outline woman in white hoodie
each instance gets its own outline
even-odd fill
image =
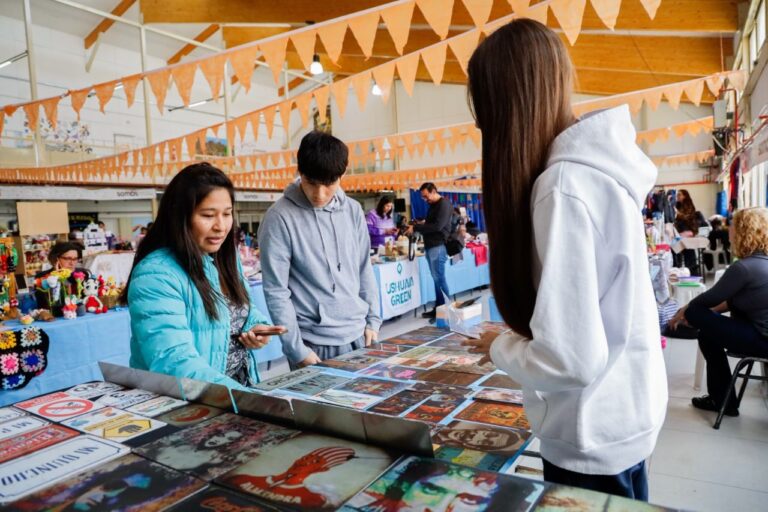
[[[655,305],[648,269],[641,207],[656,178],[656,168],[635,143],[635,131],[626,105],[576,119],[571,108],[573,70],[566,49],[556,34],[536,21],[520,19],[498,29],[477,48],[469,63],[469,86],[472,110],[482,134],[482,168],[484,205],[490,244],[491,284],[500,312],[512,331],[498,336],[488,333],[474,344],[474,352],[489,353],[495,364],[524,386],[526,412],[535,434],[540,438],[545,480],[647,500],[646,459],[652,452],[667,409],[667,385]]]

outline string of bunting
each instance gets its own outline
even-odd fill
[[[115,176],[121,169],[142,166],[143,171],[168,176],[169,170],[183,168],[172,164],[181,161],[183,153],[182,144],[187,148],[187,161],[191,161],[206,148],[206,136],[209,130],[216,136],[224,123],[218,123],[183,136],[158,143],[154,145],[84,162],[44,169],[55,169],[58,176],[71,176],[75,173],[83,174],[85,181],[98,179],[100,183],[103,176]],[[705,87],[716,96],[726,80],[736,89],[743,89],[746,79],[745,73],[739,70],[717,73],[709,76],[608,97],[588,100],[573,105],[575,113],[582,114],[592,110],[612,107],[626,103],[633,112],[638,112],[644,102],[652,109],[657,109],[662,99],[666,99],[671,107],[678,109],[683,92],[693,104],[699,104]],[[421,156],[426,148],[433,155],[435,150],[444,151],[445,146],[453,149],[452,145],[465,143],[470,138],[479,148],[480,134],[471,122],[452,126],[402,134],[397,137],[389,136],[371,139],[371,143],[378,149],[384,147],[384,138],[402,157],[406,150],[412,156]],[[262,168],[291,165],[295,152],[285,151],[237,156],[242,168],[246,168],[245,162],[250,163],[250,169],[255,171],[258,162]],[[267,106],[234,119],[230,126],[236,127],[242,139],[246,136],[241,125],[249,123],[257,127],[262,115],[265,121],[274,120],[278,108],[283,108],[286,102]],[[362,142],[350,143],[352,165],[360,163],[358,154]],[[705,128],[698,122],[692,122],[687,126],[672,127],[672,133],[683,130],[692,131]],[[41,167],[24,171],[40,174]],[[663,129],[658,129],[655,137],[664,137]],[[364,162],[369,165],[373,158],[368,156]],[[0,173],[0,179],[6,180],[7,173]],[[310,93],[317,96],[322,87]],[[425,139],[425,133],[431,134],[431,139]],[[652,140],[655,134],[648,134],[648,140]],[[273,124],[267,123],[268,132]],[[319,113],[326,112],[323,105]],[[21,179],[14,175],[14,181]],[[309,118],[308,113],[301,118]]]
[[[531,0],[507,0],[514,13],[488,23],[493,0],[460,0],[472,18],[476,28],[447,39],[455,0],[398,0],[380,6],[269,37],[210,55],[74,90],[56,96],[34,101],[6,105],[0,109],[0,135],[6,117],[20,110],[25,114],[31,130],[36,131],[41,107],[51,126],[56,127],[61,99],[69,98],[71,108],[79,119],[81,110],[93,92],[102,113],[113,98],[116,88],[123,87],[128,108],[133,105],[138,83],[146,78],[162,116],[166,96],[173,82],[184,106],[190,105],[192,88],[198,69],[210,86],[212,98],[220,98],[227,62],[246,93],[250,89],[252,73],[258,58],[270,68],[277,85],[285,62],[289,41],[308,71],[319,40],[333,64],[338,63],[347,31],[351,32],[366,58],[370,57],[380,21],[385,25],[399,55],[403,54],[411,29],[414,10],[417,6],[430,28],[440,37],[441,42],[359,74],[332,85],[333,92],[342,113],[350,83],[355,88],[359,102],[364,105],[366,94],[360,92],[368,87],[372,75],[383,92],[382,97],[386,102],[395,69],[410,95],[412,89],[420,56],[435,84],[441,83],[449,47],[465,73],[467,62],[482,33],[487,35],[518,16],[530,18],[546,23],[550,10],[571,44],[575,44],[580,33],[587,0],[545,0],[531,5]],[[607,28],[614,30],[622,0],[590,0],[591,5]],[[304,119],[312,95],[318,104],[327,103],[328,92],[295,98]],[[639,0],[650,17],[654,18],[661,0]]]

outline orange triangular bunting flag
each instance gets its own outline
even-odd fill
[[[713,95],[718,96],[720,89],[723,85],[724,81],[724,76],[720,74],[716,74],[705,79],[708,88]]]
[[[235,75],[243,88],[248,92],[250,88],[253,73],[257,54],[260,48],[256,46],[249,46],[233,52],[229,54],[229,61]],[[282,38],[273,43],[269,43],[260,47],[267,63],[272,70],[275,77],[276,84],[283,64],[287,42],[287,38]],[[270,59],[280,60],[277,66],[277,70],[274,68]],[[276,54],[269,53],[265,50],[265,46]],[[280,54],[280,48],[282,48],[282,54]]]
[[[335,82],[331,86],[331,90],[341,117],[344,117],[346,107],[350,78],[346,78]]]
[[[348,25],[366,59],[372,55],[373,47],[377,32],[380,17],[379,12],[373,12],[352,18],[348,21]]]
[[[0,110],[0,136],[2,136],[2,130],[3,132],[5,114],[4,111]]]
[[[106,104],[110,101],[113,96],[117,82],[118,81],[114,81],[101,84],[94,87],[94,91],[98,99],[101,113],[104,113]]]
[[[550,6],[554,15],[561,27],[571,45],[575,44],[581,30],[584,11],[586,6],[586,0],[553,0]]]
[[[121,81],[123,86],[123,90],[125,94],[126,98],[127,106],[129,108],[133,105],[135,98],[135,94],[136,88],[138,84],[141,80],[141,74],[137,74],[127,77],[123,77]]]
[[[415,4],[414,2],[407,2],[383,10],[380,12],[382,20],[384,21],[397,50],[398,54],[402,55],[404,47],[408,40],[411,25],[411,21]]]
[[[549,3],[543,2],[527,9],[523,14],[524,17],[535,20],[542,24],[546,25],[548,20],[548,15]]]
[[[395,62],[389,61],[373,68],[372,72],[375,82],[379,87],[382,93],[382,100],[386,103],[390,95],[392,82],[394,78]]]
[[[453,0],[417,0],[415,1],[427,22],[441,39],[445,39],[448,34],[453,10]]]
[[[291,107],[294,100],[290,99],[284,101],[279,104],[279,108],[282,125],[283,129],[287,131],[289,130],[290,121]]]
[[[39,112],[40,103],[36,102],[26,104],[22,107],[27,117],[28,127],[31,131],[36,132],[38,128]]]
[[[225,54],[220,54],[204,59],[199,62],[200,69],[209,85],[212,97],[217,101],[220,96],[220,92],[225,70],[226,56]]]
[[[315,100],[317,106],[319,119],[321,123],[325,123],[327,119],[327,109],[328,101],[330,93],[330,88],[327,86],[323,86],[313,91],[313,93]]]
[[[619,13],[621,4],[621,0],[591,0],[591,4],[598,16],[608,29],[614,30]]]
[[[316,31],[312,30],[306,30],[293,35],[290,38],[305,69],[309,69],[312,62],[315,51],[316,35]]]
[[[267,131],[268,138],[271,139],[273,135],[274,122],[276,111],[276,105],[271,106],[266,108],[262,111],[264,116],[265,124]]]
[[[657,11],[661,3],[661,0],[639,0],[645,9],[651,19],[654,19]]]
[[[440,85],[444,72],[446,59],[447,43],[438,43],[427,48],[421,51],[421,57],[435,85]]]
[[[684,85],[673,85],[665,88],[664,93],[670,105],[674,110],[678,109],[683,91]]]
[[[309,119],[309,112],[310,104],[312,97],[312,92],[307,92],[296,97],[294,100],[296,107],[299,112],[301,119],[302,123],[302,127],[307,128]]]
[[[414,52],[396,60],[396,64],[398,75],[403,84],[403,86],[409,96],[412,96],[415,79],[419,61],[419,52]]]
[[[170,72],[167,68],[162,70],[146,75],[156,100],[158,109],[162,116],[164,103],[167,92],[169,86]]]
[[[355,91],[358,102],[360,108],[360,112],[364,112],[370,85],[370,73],[366,71],[355,75],[351,79],[352,85]]]
[[[247,127],[249,119],[249,116],[246,115],[235,118],[229,122],[230,125],[234,125],[237,129],[242,143],[246,136]],[[232,141],[234,144],[234,137]]]
[[[73,109],[76,113],[78,120],[80,119],[80,112],[86,100],[91,88],[86,88],[88,89],[83,89],[69,92],[71,100],[71,105]]]
[[[55,130],[57,126],[58,108],[58,104],[61,99],[60,95],[55,97],[50,98],[41,102],[46,118],[51,125],[54,130]],[[2,133],[2,124],[0,121],[0,133]]]
[[[519,16],[524,14],[528,11],[530,4],[531,0],[507,0],[514,13]]]
[[[448,43],[462,70],[466,75],[468,61],[478,44],[480,33],[480,29],[473,29],[450,39]]]
[[[493,0],[461,0],[473,21],[476,27],[481,27],[488,21],[493,4]]]
[[[191,88],[194,82],[195,72],[197,68],[197,64],[193,62],[185,64],[179,65],[172,68],[171,73],[179,95],[185,107],[189,105],[190,101]]]
[[[333,63],[337,63],[341,53],[343,46],[344,39],[347,27],[347,23],[344,21],[339,22],[324,26],[318,28],[318,34],[322,42],[328,56]]]
[[[252,132],[254,137],[254,141],[258,140],[260,124],[260,112],[256,111],[255,113],[251,113],[247,116],[252,128]]]
[[[697,106],[699,106],[702,98],[704,85],[704,81],[700,80],[695,80],[688,85],[684,87],[684,91],[686,95],[691,102]]]
[[[662,97],[662,90],[651,90],[643,95],[646,103],[651,109],[655,111],[658,107],[661,101]]]

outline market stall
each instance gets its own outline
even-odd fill
[[[98,503],[103,509],[241,510],[245,509],[377,510],[383,499],[392,505],[386,510],[455,510],[459,504],[472,504],[473,510],[548,510],[563,503],[584,510],[663,510],[615,496],[545,483],[538,476],[523,478],[522,450],[535,451],[515,383],[489,368],[477,369],[463,360],[458,337],[436,328],[424,328],[393,339],[373,350],[364,349],[327,362],[326,367],[302,369],[267,381],[251,392],[230,391],[220,386],[107,364],[101,366],[107,382],[82,382],[65,391],[26,400],[0,410],[3,432],[0,442],[0,504],[24,511]],[[386,365],[385,360],[402,359],[438,368],[431,373],[389,375],[372,371]],[[45,462],[47,471],[27,471]]]

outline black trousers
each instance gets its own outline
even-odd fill
[[[732,375],[725,349],[731,350],[745,356],[768,357],[768,338],[762,336],[750,322],[740,319],[727,317],[713,311],[707,307],[689,303],[685,316],[688,323],[699,330],[698,340],[700,349],[706,361],[707,381],[708,394],[720,405],[725,398]],[[730,406],[736,407],[736,394],[732,391]]]
[[[645,460],[616,475],[593,475],[574,472],[558,467],[543,459],[544,478],[547,482],[583,488],[642,501],[648,501],[648,484]]]

